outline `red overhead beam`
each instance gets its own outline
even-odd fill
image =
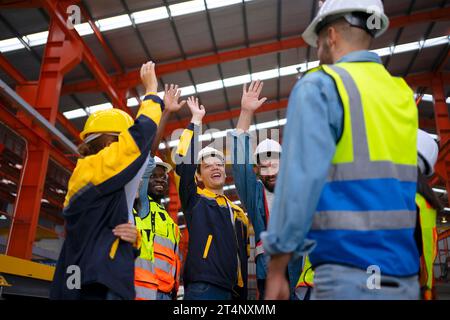
[[[447,230],[443,232],[438,234],[438,241],[443,240],[449,237],[450,237],[450,229],[448,230]]]
[[[54,0],[43,0],[43,4],[48,12],[65,34],[69,40],[82,47],[83,60],[91,71],[96,79],[94,82],[109,96],[114,106],[132,114],[131,110],[127,107],[126,98],[123,93],[118,90],[116,86],[112,82],[110,77],[81,37],[74,29],[69,29],[67,26],[64,12],[66,10],[61,10],[59,1]]]
[[[123,75],[124,70],[123,69],[107,42],[100,30],[93,20],[92,16],[89,13],[83,4],[79,4],[80,10],[83,15],[87,20],[87,21],[93,30],[96,37],[103,49],[106,53],[110,61],[113,65],[119,75]],[[140,97],[137,91],[133,89],[133,94],[136,99],[140,102]]]
[[[62,113],[58,112],[57,117],[57,122],[74,138],[76,143],[79,144],[83,143],[80,137],[80,133],[78,129],[73,125],[71,121],[66,118]]]
[[[189,70],[195,68],[253,57],[265,54],[282,51],[294,48],[306,47],[306,44],[299,35],[298,37],[291,38],[265,44],[257,45],[246,48],[226,51],[216,54],[195,58],[187,59],[182,61],[171,63],[161,64],[157,66],[157,70],[158,76],[176,72]],[[410,25],[441,20],[448,20],[450,16],[450,7],[432,10],[426,12],[416,13],[406,16],[395,17],[390,20],[390,28],[396,28],[405,27]],[[101,88],[96,81],[85,81],[66,85],[64,85],[62,93],[67,94],[75,92],[83,92],[100,91]],[[120,88],[131,88],[140,84],[139,70],[134,70],[122,76],[113,76],[112,81]]]
[[[450,14],[450,7],[444,7],[446,8],[435,9],[427,11],[422,12],[414,13],[410,15],[395,17],[390,19],[390,28],[399,28],[414,24],[437,21],[440,20],[449,20]]]
[[[38,144],[42,143],[46,144],[50,149],[50,157],[54,159],[57,163],[61,165],[65,168],[69,170],[73,170],[75,166],[74,162],[68,159],[67,156],[51,143],[45,135],[44,133],[40,132],[21,119],[6,110],[0,101],[0,119],[8,126],[12,129],[19,132],[22,137],[26,139],[30,143]]]
[[[27,81],[20,71],[19,71],[2,55],[4,54],[0,54],[0,68],[4,70],[15,82],[21,84],[26,82]]]
[[[440,64],[437,68],[437,73],[441,72],[446,66],[450,59],[450,51],[447,47],[447,53],[446,55]],[[450,29],[448,33],[449,35],[450,33]]]
[[[28,81],[22,73],[18,70],[0,53],[0,68],[4,70],[17,84],[18,86],[22,86],[32,84],[33,86],[37,86],[37,83],[32,83]],[[79,132],[77,128],[67,119],[59,111],[57,115],[57,120],[73,137],[77,143],[81,143],[81,139],[79,137]]]
[[[161,64],[157,65],[156,69],[158,76],[162,76],[168,74],[221,63],[247,58],[264,54],[274,52],[305,46],[305,42],[300,37],[296,37],[275,42],[251,47],[243,49],[232,50],[212,55],[184,60],[179,62]],[[64,85],[62,94],[69,94],[75,92],[88,92],[101,90],[96,81],[93,80]],[[122,76],[113,76],[112,79],[120,88],[129,88],[134,87],[140,84],[140,79],[139,70],[134,70]]]
[[[436,73],[428,72],[424,73],[422,73],[410,75],[406,77],[405,78],[405,79],[409,86],[413,88],[422,87],[432,87],[433,85],[433,81],[436,76]],[[439,76],[442,80],[444,84],[449,84],[450,82],[450,73],[440,73]]]
[[[432,82],[435,76],[433,73],[423,73],[406,77],[405,79],[408,84],[412,87],[431,87]],[[226,120],[238,117],[240,113],[240,107],[235,109],[206,115],[203,120],[203,124],[204,124]],[[257,114],[258,113],[282,109],[286,108],[288,100],[286,98],[279,101],[271,102],[264,104],[261,108],[257,110]],[[166,128],[165,134],[166,136],[172,133],[174,130],[185,127],[189,124],[190,118],[185,118],[185,119],[174,121],[169,122]],[[450,83],[450,73],[440,75],[442,80],[446,83]]]
[[[118,73],[122,73],[123,72],[122,68],[113,53],[111,49],[106,42],[105,37],[104,39],[103,35],[93,20],[91,16],[87,10],[84,5],[79,5],[81,13],[86,19],[89,24],[93,30],[96,37],[102,47],[106,53],[110,61],[111,62]]]

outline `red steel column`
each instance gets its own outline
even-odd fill
[[[32,256],[32,249],[39,217],[41,202],[47,170],[50,151],[49,145],[39,141],[38,143],[28,143],[28,155],[25,167],[24,178],[17,196],[14,216],[7,246],[7,254],[29,260]],[[27,101],[31,103],[46,119],[55,124],[57,116],[61,89],[64,75],[81,61],[82,51],[80,46],[66,40],[65,34],[52,19],[49,30],[49,35],[45,50],[41,68],[39,81],[35,90],[31,88],[25,89],[21,93]],[[20,113],[16,116],[33,127],[32,121],[26,115]]]
[[[440,137],[440,143],[441,151],[440,159],[436,166],[436,171],[445,181],[448,194],[450,194],[450,120],[444,89],[445,82],[441,73],[435,75],[434,79],[432,81],[432,86],[434,98],[434,109],[437,132]]]

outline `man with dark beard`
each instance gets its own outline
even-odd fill
[[[234,180],[239,197],[246,208],[255,232],[256,251],[255,255],[257,284],[260,299],[264,298],[268,258],[264,253],[263,247],[260,238],[260,233],[266,230],[274,196],[274,192],[279,166],[279,161],[282,151],[281,146],[277,141],[270,139],[265,139],[257,146],[251,162],[252,140],[248,132],[255,111],[262,106],[266,98],[259,99],[264,83],[260,81],[252,81],[248,89],[244,84],[241,106],[241,111],[236,130],[230,133],[233,146],[233,158],[232,163]],[[295,286],[300,276],[301,259],[297,259],[289,264],[287,275],[291,290],[291,297],[294,297]]]

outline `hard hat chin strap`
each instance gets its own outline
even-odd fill
[[[423,175],[428,176],[430,176],[430,174],[432,171],[432,169],[429,164],[424,157],[420,154],[418,154],[418,165],[419,169]]]
[[[121,134],[114,132],[107,132],[103,133],[96,133],[88,135],[84,140],[84,143],[88,143],[91,142],[96,139],[105,134],[108,135],[114,136],[118,136]]]
[[[373,37],[375,36],[377,29],[369,29],[367,23],[368,19],[370,16],[369,14],[361,12],[351,12],[353,13],[340,14],[329,16],[325,18],[320,22],[318,24],[315,30],[317,35],[326,27],[332,23],[344,18],[346,22],[350,24],[350,26],[362,29],[368,33]]]

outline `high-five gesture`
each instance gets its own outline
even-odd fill
[[[247,88],[247,84],[244,84],[243,88],[243,92],[241,102],[241,111],[236,130],[243,131],[248,131],[255,111],[261,107],[263,103],[268,99],[264,97],[260,99],[260,95],[262,91],[263,86],[263,82],[259,80],[255,81],[252,81],[248,89]]]
[[[199,104],[199,102],[198,98],[190,97],[189,97],[187,101],[187,104],[190,110],[192,115],[192,119],[191,122],[197,124],[201,123],[202,120],[206,112],[204,106]]]
[[[179,99],[181,95],[181,90],[178,90],[179,86],[177,85],[170,84],[170,87],[167,83],[165,86],[164,102],[165,106],[165,110],[166,110],[171,113],[176,112],[186,103],[186,100],[179,101]]]
[[[140,70],[140,74],[141,80],[145,88],[146,92],[146,93],[151,92],[157,93],[158,83],[158,81],[156,77],[155,67],[155,63],[151,61],[147,62],[147,63],[143,64]]]
[[[259,80],[256,81],[252,81],[247,91],[247,84],[244,84],[243,88],[243,92],[241,101],[241,105],[242,109],[243,109],[254,112],[255,111],[268,99],[266,97],[259,99],[263,87],[263,83]]]

